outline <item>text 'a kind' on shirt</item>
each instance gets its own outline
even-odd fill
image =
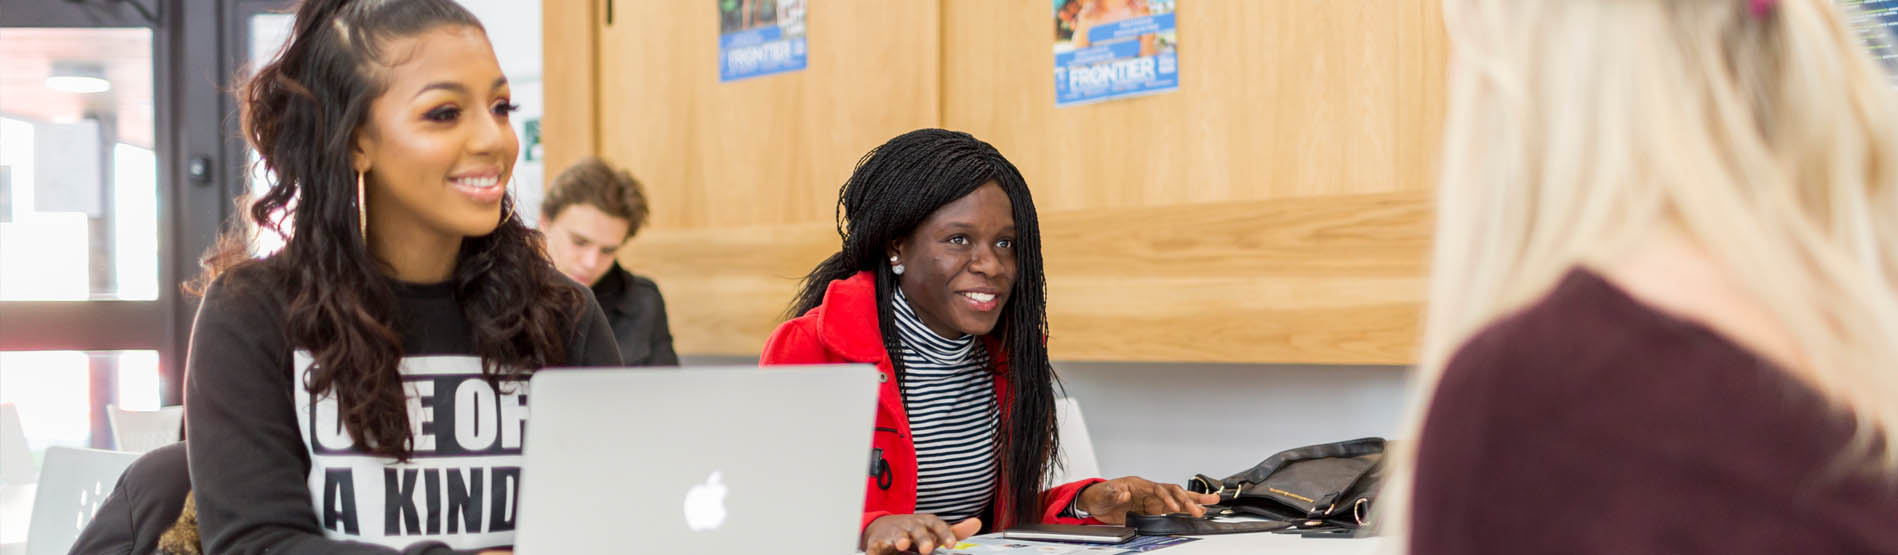
[[[315,398],[303,387],[294,388],[299,428],[311,460],[308,483],[320,527],[329,538],[371,543],[399,549],[419,541],[440,540],[459,550],[513,544],[527,403],[527,382],[503,382],[498,390],[482,378],[480,357],[461,355],[404,357],[400,368],[407,398],[414,453],[408,462],[367,454],[355,446],[338,416],[336,399],[329,395]],[[313,359],[307,351],[295,352],[295,374],[301,383],[307,379]]]

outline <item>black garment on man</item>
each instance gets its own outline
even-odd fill
[[[619,347],[624,364],[631,366],[675,366],[680,363],[674,351],[664,301],[654,281],[630,273],[615,262],[612,268],[591,287],[607,318]]]

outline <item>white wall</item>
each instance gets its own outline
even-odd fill
[[[1102,472],[1109,477],[1136,475],[1157,481],[1181,483],[1197,472],[1221,478],[1250,467],[1278,451],[1299,446],[1371,436],[1389,437],[1396,433],[1406,394],[1407,375],[1402,367],[1229,364],[1055,363],[1068,395],[1080,402]]]
[[[1181,483],[1198,472],[1221,478],[1248,468],[1278,451],[1294,447],[1370,436],[1391,437],[1398,430],[1407,388],[1405,368],[1386,366],[1324,366],[1294,365],[1055,362],[1055,366],[1069,396],[1079,400],[1102,473],[1109,477],[1136,475],[1162,482]],[[756,365],[755,357],[684,357],[685,365]]]
[[[524,0],[460,0],[461,4],[481,20],[503,71],[508,78],[513,101],[522,107],[513,117],[515,131],[522,141],[522,155],[515,168],[513,188],[520,205],[519,214],[531,224],[536,220],[543,187],[542,167],[539,160],[528,161],[528,148],[524,126],[527,121],[540,119],[544,113],[544,99],[542,83],[543,52],[540,2]]]

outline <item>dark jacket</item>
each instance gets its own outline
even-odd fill
[[[120,477],[116,485],[72,546],[70,554],[148,554],[156,551],[162,534],[173,525],[180,515],[191,487],[184,442],[179,442],[156,449],[138,458]]]
[[[646,278],[634,275],[616,264],[591,288],[605,313],[612,329],[625,365],[632,366],[675,366],[680,363],[674,351],[663,298],[655,283]]]
[[[881,454],[889,472],[867,476],[866,500],[860,526],[865,527],[878,518],[892,514],[913,514],[916,504],[918,463],[907,412],[897,380],[887,379],[893,370],[879,327],[874,280],[867,271],[848,279],[831,282],[821,305],[779,326],[767,341],[760,363],[767,365],[869,363],[877,366],[882,377],[872,452]],[[1042,493],[1043,506],[1028,508],[1023,512],[1038,512],[1040,522],[1056,524],[1102,524],[1094,518],[1080,519],[1061,516],[1084,487],[1104,480],[1093,478],[1053,486]],[[1000,368],[995,380],[999,406],[1008,407],[1007,365],[995,343],[984,343]],[[1010,501],[998,496],[997,505]]]

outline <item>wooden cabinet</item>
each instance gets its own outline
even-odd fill
[[[1023,170],[1043,215],[1053,357],[1068,360],[1348,363],[1408,363],[1413,357],[1431,225],[1430,191],[1443,111],[1446,44],[1438,3],[1431,0],[1181,0],[1177,11],[1182,69],[1179,92],[1058,109],[1053,102],[1051,20],[1047,3],[1016,0],[812,0],[808,8],[808,69],[724,84],[717,81],[717,14],[711,2],[615,1],[612,24],[604,23],[605,1],[546,0],[549,173],[584,153],[599,153],[643,179],[652,201],[652,225],[622,252],[622,263],[658,281],[667,298],[679,352],[754,356],[791,298],[797,278],[838,247],[834,219],[837,190],[864,152],[900,132],[931,125],[967,131],[994,144]]]

